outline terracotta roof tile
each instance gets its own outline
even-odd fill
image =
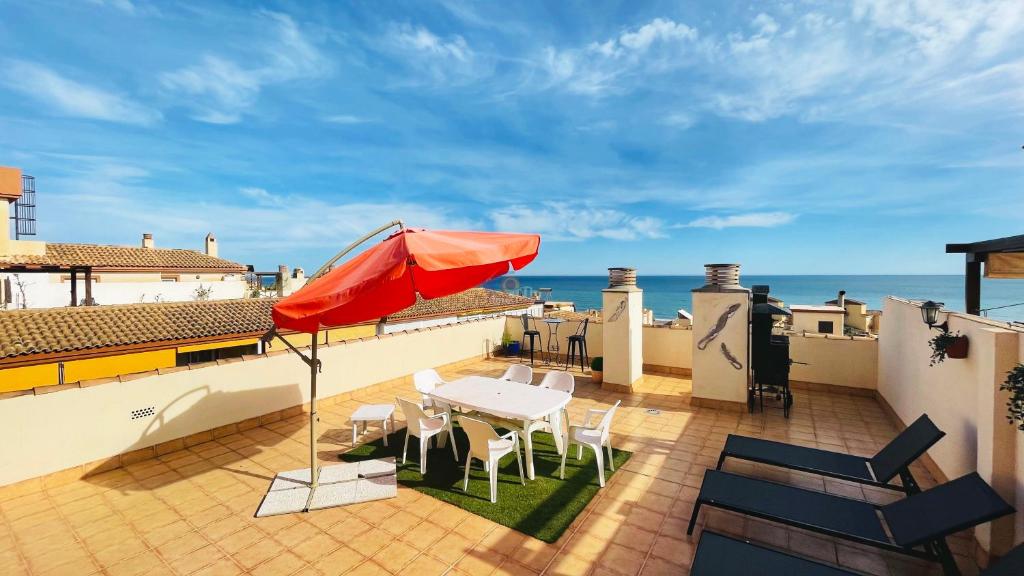
[[[203,301],[16,310],[0,312],[0,359],[33,354],[53,354],[150,343],[208,338],[265,331],[270,325],[270,311],[274,301],[269,299]]]
[[[46,243],[46,255],[14,255],[0,256],[0,267],[9,266],[28,266],[91,267],[97,271],[108,269],[112,270],[155,271],[201,270],[229,273],[243,273],[247,270],[244,265],[224,259],[212,257],[194,250],[60,243]]]
[[[520,296],[483,288],[473,288],[464,292],[446,297],[426,301],[418,296],[416,304],[402,311],[389,316],[389,320],[408,320],[449,315],[467,315],[495,310],[504,310],[529,307],[535,301],[531,299]]]
[[[38,354],[53,355],[124,346],[218,338],[263,333],[272,326],[270,312],[277,298],[265,298],[74,307],[0,311],[0,360]],[[450,314],[463,315],[485,311],[509,310],[528,306],[533,300],[484,289],[473,289],[453,296],[422,301],[390,318],[404,320]]]

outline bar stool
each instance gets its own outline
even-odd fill
[[[585,318],[579,325],[575,334],[568,336],[568,347],[566,360],[566,371],[574,364],[577,352],[579,353],[581,372],[585,372],[585,364],[588,360],[586,345],[586,336],[589,318]]]
[[[519,358],[521,359],[525,350],[525,344],[527,337],[529,337],[530,343],[530,362],[532,366],[534,364],[535,340],[540,343],[540,333],[538,330],[529,328],[529,315],[525,313],[521,315],[523,327],[523,335],[521,342],[519,353]]]

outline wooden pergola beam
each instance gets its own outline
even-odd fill
[[[1024,252],[1024,235],[1007,237],[970,243],[946,243],[946,253],[965,253],[965,309],[968,314],[981,315],[981,289],[982,265],[991,253],[1001,253]]]

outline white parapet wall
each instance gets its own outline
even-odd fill
[[[864,337],[848,337],[812,334],[789,334],[790,357],[795,363],[791,367],[789,380],[870,390],[877,389],[878,365],[878,339]]]
[[[0,455],[0,486],[82,465],[309,402],[309,372],[302,360],[289,353],[144,376],[37,395],[26,395],[0,400],[0,424],[5,440]],[[318,379],[319,397],[325,398],[409,375],[417,370],[482,357],[500,342],[506,319],[499,317],[422,330],[332,344],[318,350],[324,368]],[[418,397],[410,387],[409,398]]]
[[[960,313],[940,314],[940,322],[947,319],[950,331],[966,336],[970,342],[967,359],[948,359],[934,367],[929,365],[931,350],[928,341],[938,333],[923,322],[919,304],[889,296],[884,305],[885,325],[880,336],[878,386],[880,396],[906,425],[926,413],[947,435],[927,452],[943,476],[951,479],[976,471],[1019,510],[1024,510],[1024,434],[1006,421],[1008,393],[999,390],[1007,372],[1024,359],[1024,332],[1009,328],[1006,324]],[[1008,518],[977,528],[976,534],[982,547],[996,554],[1003,554],[1012,543],[1024,540],[1024,515],[1018,513],[1015,518]]]
[[[643,360],[645,367],[656,370],[664,368],[686,372],[692,370],[693,360],[692,342],[693,332],[689,327],[681,328],[674,328],[667,326],[643,326]]]

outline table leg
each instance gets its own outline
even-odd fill
[[[357,429],[358,423],[354,421],[352,423],[352,445],[354,448],[356,443],[357,437]]]
[[[384,447],[388,447],[388,436],[387,423],[387,419],[383,419],[381,423],[382,430],[383,444]]]
[[[561,455],[564,449],[563,442],[562,422],[564,413],[565,413],[564,409],[559,409],[559,410],[549,415],[549,422],[555,442],[557,454]]]
[[[445,448],[447,444],[447,434],[438,434],[435,441],[438,448]],[[447,414],[448,422],[448,426],[453,426],[451,407],[445,403],[445,408],[444,412]]]
[[[531,429],[532,421],[525,419],[523,431],[526,462],[526,474],[529,479],[533,480],[535,477],[532,442],[532,431]]]

